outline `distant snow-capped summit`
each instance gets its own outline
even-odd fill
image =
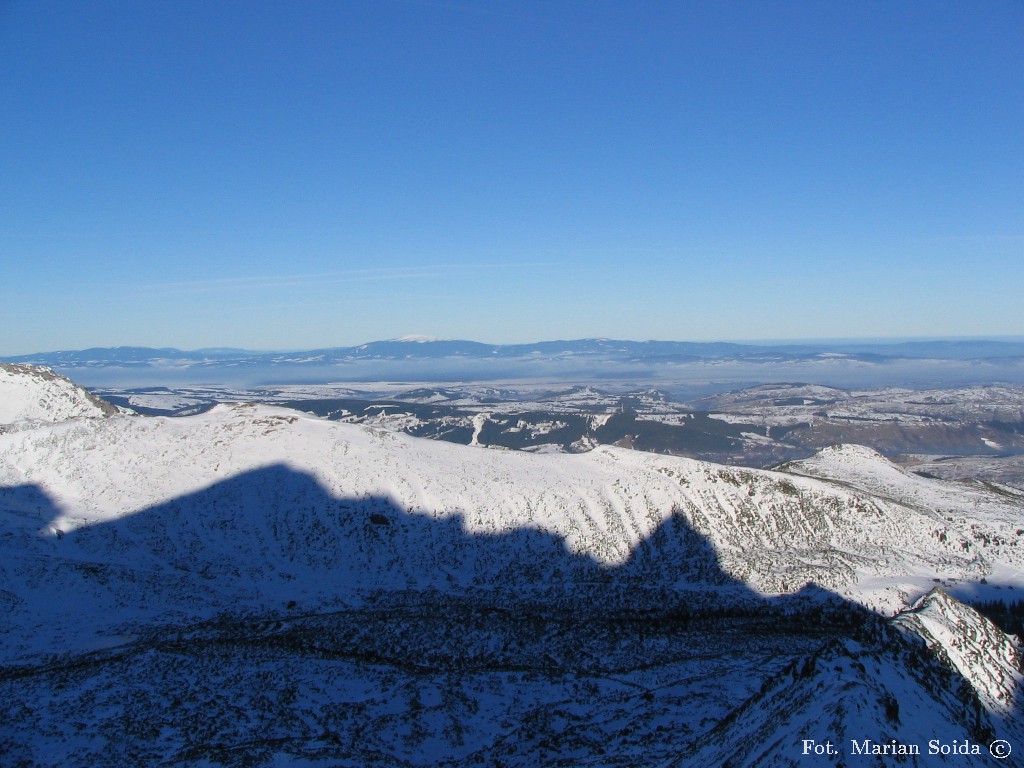
[[[451,341],[451,339],[429,335],[413,334],[407,334],[391,340],[393,341],[422,343],[444,341]]]

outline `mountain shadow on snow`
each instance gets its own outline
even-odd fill
[[[62,513],[35,484],[0,489],[0,597],[7,658],[0,670],[0,752],[11,765],[443,766],[840,765],[803,752],[804,740],[871,740],[926,745],[932,736],[975,745],[997,737],[1020,739],[1020,691],[1012,687],[1002,710],[924,637],[810,584],[795,594],[767,598],[722,571],[713,546],[678,514],[670,515],[617,567],[571,551],[562,538],[534,527],[469,534],[459,513],[438,516],[400,507],[384,496],[334,497],[310,474],[273,464],[125,516],[68,531],[57,526]],[[961,756],[907,757],[906,765],[963,764]],[[957,611],[939,594],[918,611]],[[965,608],[951,623],[985,621]],[[856,765],[891,765],[890,759],[857,757]]]

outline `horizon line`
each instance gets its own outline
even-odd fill
[[[215,352],[235,352],[265,354],[284,354],[322,350],[344,349],[391,342],[414,344],[453,343],[470,343],[494,347],[527,346],[537,344],[562,342],[566,343],[596,341],[636,343],[724,344],[765,346],[782,345],[863,344],[895,345],[909,343],[946,342],[988,342],[1005,343],[1024,342],[1024,335],[911,336],[794,337],[785,338],[699,339],[634,339],[605,336],[591,336],[572,338],[552,338],[521,342],[509,342],[495,343],[466,338],[435,337],[416,334],[347,344],[278,348],[252,348],[227,345],[210,345],[192,348],[138,344],[98,345],[75,348],[54,349],[13,354],[0,354],[0,359],[81,352],[92,350],[145,349],[154,351],[163,350],[188,353]]]

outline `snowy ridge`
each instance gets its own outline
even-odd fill
[[[140,572],[164,593],[164,609],[194,611],[198,594],[215,603],[227,598],[260,610],[290,599],[335,606],[373,589],[426,588],[448,591],[503,588],[513,583],[520,592],[604,578],[604,572],[682,592],[726,582],[760,594],[793,593],[811,582],[890,614],[901,609],[907,596],[925,592],[934,576],[975,581],[995,575],[1019,583],[1024,565],[1022,503],[976,489],[942,491],[947,504],[958,503],[958,516],[898,502],[832,482],[789,474],[735,468],[608,447],[577,455],[545,455],[478,449],[312,418],[282,408],[224,404],[200,416],[173,419],[118,416],[102,420],[72,421],[0,436],[0,485],[8,487],[0,510],[9,521],[3,551],[17,567],[0,565],[6,590],[21,595],[26,604],[56,612],[21,627],[36,641],[48,636],[59,646],[76,627],[107,614],[97,609],[136,590]],[[68,570],[94,598],[57,609],[37,592],[40,568]],[[80,561],[99,563],[109,574],[103,584],[81,574]],[[981,521],[962,510],[984,511]],[[920,479],[926,487],[946,485]]]
[[[988,483],[966,483],[925,478],[900,468],[872,449],[861,446],[841,445],[824,449],[809,459],[787,463],[781,468],[788,472],[832,481],[873,497],[901,505],[935,521],[935,535],[943,539],[953,529],[962,535],[959,544],[965,553],[974,553],[979,559],[994,562],[1004,560],[1019,570],[1021,566],[1021,550],[1024,545],[1024,523],[1020,514],[1024,494],[1012,488]]]
[[[936,589],[924,596],[909,610],[900,614],[895,620],[898,626],[923,638],[928,647],[943,654],[949,662],[972,686],[988,709],[1005,716],[1020,710],[1024,701],[1024,661],[1019,644],[974,610],[954,599],[941,589]]]
[[[76,418],[109,416],[117,411],[113,406],[92,395],[66,378],[45,367],[0,362],[0,432],[24,422],[37,422],[50,423]]]
[[[820,651],[787,667],[704,738],[697,754],[677,761],[672,765],[803,766],[822,765],[826,740],[838,765],[847,758],[859,765],[886,766],[895,764],[917,766],[962,764],[966,754],[979,754],[990,760],[989,745],[996,737],[1019,744],[1024,737],[1024,723],[1019,717],[1022,694],[1021,654],[1019,644],[975,611],[940,590],[934,590],[889,622],[869,621],[858,630],[855,639],[827,643]]]
[[[882,624],[861,632],[860,639],[831,642],[817,653],[791,664],[701,740],[696,753],[679,757],[671,766],[726,765],[760,768],[856,764],[884,768],[894,765],[923,767],[935,765],[963,765],[965,760],[991,760],[989,746],[997,737],[1018,746],[1024,735],[1018,716],[1004,718],[987,710],[979,693],[941,663],[943,648],[926,649],[912,637],[899,640]],[[980,641],[974,648],[985,657],[992,650]]]
[[[824,448],[811,458],[787,463],[783,468],[787,471],[804,475],[841,481],[868,492],[892,497],[901,501],[928,506],[941,506],[945,500],[953,499],[950,503],[962,502],[965,496],[961,490],[949,485],[931,482],[926,478],[908,472],[889,461],[876,451],[865,446],[844,444]]]
[[[576,455],[539,455],[436,442],[266,406],[220,405],[201,415],[177,418],[127,416],[29,424],[0,436],[0,742],[13,765],[112,768],[125,765],[392,766],[551,765],[822,765],[820,756],[803,754],[804,739],[875,740],[925,744],[936,735],[974,744],[995,736],[1021,741],[1019,650],[1014,640],[942,592],[933,592],[907,611],[907,600],[929,590],[933,579],[1022,583],[1024,504],[1015,495],[905,475],[879,456],[855,447],[838,448],[796,468],[805,474],[744,469],[607,447]],[[958,758],[922,756],[906,765],[961,764]],[[862,757],[857,764],[886,766],[889,759]]]

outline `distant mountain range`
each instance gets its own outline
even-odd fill
[[[919,370],[925,361],[940,361],[959,371],[954,380],[1024,380],[1024,341],[960,340],[887,343],[821,342],[770,344],[592,339],[540,341],[535,343],[497,345],[465,340],[444,340],[414,337],[347,346],[295,351],[256,351],[228,348],[213,348],[185,351],[176,348],[118,347],[36,353],[5,358],[8,362],[45,365],[91,386],[188,379],[256,383],[292,381],[373,380],[477,380],[531,377],[564,377],[576,379],[679,378],[681,373],[714,367],[715,376],[733,376],[736,381],[764,381],[766,367],[772,366],[797,380],[826,382],[817,372],[829,374],[828,383],[863,384],[849,378],[868,367],[912,365]],[[1000,371],[979,376],[965,373],[965,367],[977,363],[995,366]]]
[[[490,344],[466,340],[402,338],[369,342],[361,345],[321,348],[296,351],[258,351],[235,348],[206,348],[188,351],[168,347],[158,348],[131,346],[105,347],[68,351],[41,352],[5,358],[9,362],[49,365],[102,366],[163,365],[170,361],[206,365],[221,363],[288,364],[337,363],[353,360],[439,359],[457,357],[475,359],[546,357],[577,355],[634,362],[687,362],[707,360],[739,360],[764,361],[839,356],[865,360],[892,359],[921,359],[964,360],[1024,357],[1024,341],[959,340],[882,343],[817,343],[756,344],[723,342],[643,341],[604,339],[553,340],[522,344]]]

